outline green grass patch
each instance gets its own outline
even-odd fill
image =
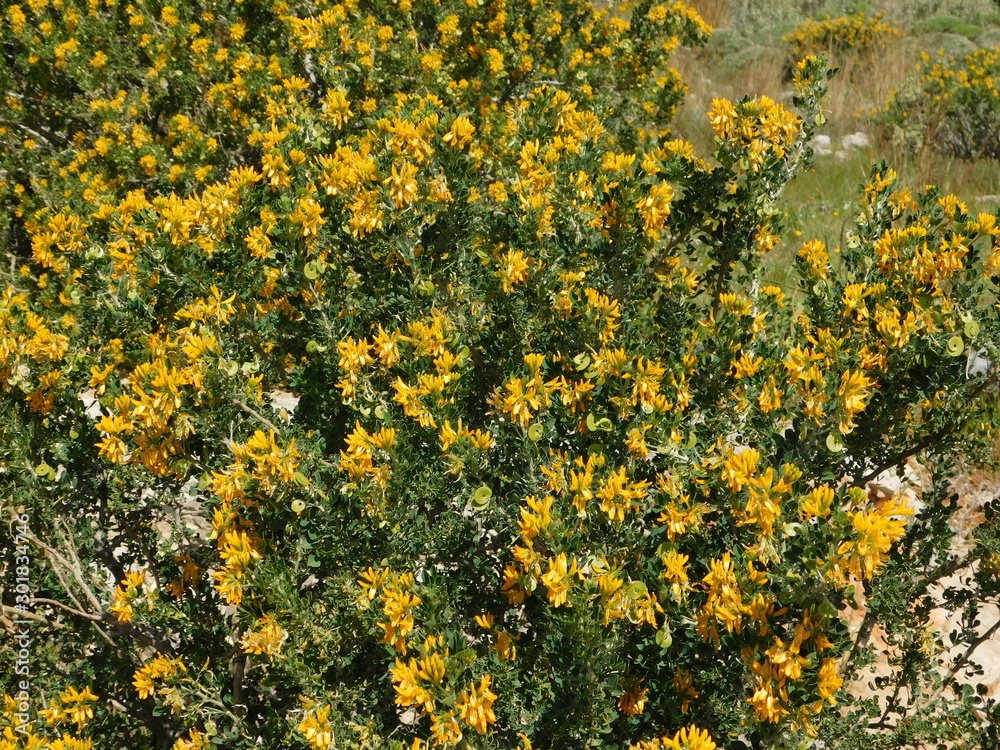
[[[960,18],[952,16],[940,16],[923,20],[914,26],[912,31],[919,34],[932,33],[948,33],[960,35],[972,40],[977,38],[986,30],[981,26],[967,22]]]

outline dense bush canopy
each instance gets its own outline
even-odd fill
[[[398,2],[29,0],[6,8],[1,27],[0,225],[11,263],[0,294],[0,499],[8,554],[2,613],[11,631],[30,634],[0,651],[7,707],[2,748],[582,748],[797,747],[818,735],[831,747],[854,747],[873,726],[895,747],[929,739],[977,743],[991,731],[985,702],[936,669],[941,637],[926,633],[922,596],[946,572],[953,458],[988,446],[983,400],[994,384],[999,224],[953,197],[899,190],[891,168],[874,167],[845,248],[807,241],[795,257],[798,287],[761,284],[758,268],[781,239],[781,187],[807,164],[828,71],[812,56],[795,68],[795,101],[714,101],[715,153],[700,155],[668,125],[685,89],[668,60],[678,45],[700,45],[711,30],[679,1],[606,10],[575,0]],[[846,698],[876,622],[885,626],[907,659],[890,712]],[[918,456],[933,476],[919,509],[865,494],[867,480]],[[996,593],[997,543],[989,522],[971,553],[981,572],[954,604],[972,612]],[[849,632],[841,615],[861,597],[869,604],[861,633]]]

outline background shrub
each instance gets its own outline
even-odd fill
[[[893,137],[916,149],[929,148],[965,159],[996,158],[1000,153],[1000,98],[995,83],[1000,72],[1000,48],[978,50],[963,57],[940,54],[934,58],[924,52],[917,80],[900,91],[892,92],[882,112],[877,115],[876,122],[890,131]]]

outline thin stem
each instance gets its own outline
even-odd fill
[[[263,424],[276,433],[280,433],[281,431],[277,426],[261,414],[242,401],[234,398],[232,401],[233,404],[257,419]]]

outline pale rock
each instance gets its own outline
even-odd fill
[[[863,132],[859,131],[852,134],[846,135],[842,137],[841,141],[843,149],[858,148],[867,148],[869,145],[869,137]]]

